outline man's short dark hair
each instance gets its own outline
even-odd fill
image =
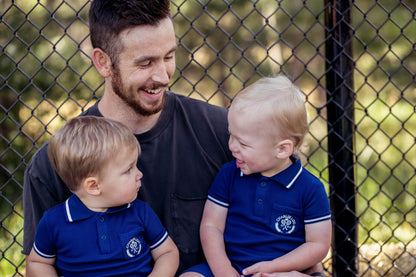
[[[91,5],[89,13],[90,36],[93,47],[102,49],[111,59],[114,65],[119,54],[122,50],[123,46],[118,38],[119,34],[126,29],[141,25],[150,25],[155,26],[163,19],[170,16],[169,4],[170,0],[94,0]]]

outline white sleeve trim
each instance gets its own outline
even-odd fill
[[[304,220],[305,225],[306,224],[309,224],[317,222],[331,219],[331,214],[321,217],[312,219]]]
[[[54,255],[49,255],[42,252],[36,247],[36,244],[34,244],[33,247],[36,253],[45,258],[54,258],[57,256],[53,254]]]
[[[159,246],[168,236],[168,235],[167,231],[166,231],[162,238],[154,244],[150,246],[148,246],[152,249],[153,249]]]
[[[229,206],[229,204],[218,200],[209,195],[208,194],[208,199],[217,204],[224,207],[228,208]]]

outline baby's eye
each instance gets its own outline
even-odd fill
[[[240,146],[244,148],[248,148],[251,146],[249,144],[239,141]]]

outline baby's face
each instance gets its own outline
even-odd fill
[[[133,202],[137,198],[137,193],[141,186],[141,179],[143,175],[141,171],[139,171],[137,167],[138,151],[136,148],[133,152],[131,148],[125,147],[113,157],[103,169],[99,181],[102,193],[101,198],[108,207],[113,207],[122,205]]]
[[[244,174],[260,173],[265,176],[272,176],[276,174],[281,162],[277,157],[278,146],[279,142],[270,135],[271,132],[267,132],[267,128],[270,128],[270,124],[261,120],[259,115],[249,114],[249,112],[243,112],[240,110],[237,111],[231,106],[228,116],[229,131],[230,135],[229,144],[229,148],[236,159],[237,167],[239,167]]]

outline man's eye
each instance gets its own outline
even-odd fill
[[[143,68],[146,67],[150,66],[151,65],[151,61],[149,60],[150,61],[146,61],[139,64],[139,66]]]

